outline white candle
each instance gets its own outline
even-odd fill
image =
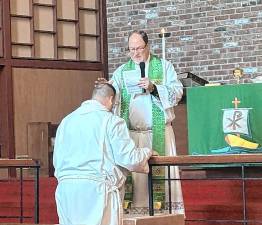
[[[164,61],[165,59],[165,29],[163,28],[161,29],[162,39],[162,57]]]
[[[165,81],[166,70],[165,65],[165,29],[163,28],[161,29],[162,39],[162,52],[163,66],[163,78],[164,78],[163,80]]]

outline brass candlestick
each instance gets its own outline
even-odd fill
[[[240,78],[243,77],[243,69],[239,68],[235,68],[233,71],[233,75],[236,80],[237,80],[237,84],[239,84]]]

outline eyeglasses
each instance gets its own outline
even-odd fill
[[[145,49],[147,45],[146,44],[143,48],[142,46],[135,48],[129,48],[129,52],[133,54],[136,52],[140,53]]]

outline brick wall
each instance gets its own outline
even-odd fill
[[[161,56],[161,41],[158,35],[163,26],[168,32],[171,32],[171,37],[166,39],[166,59],[170,60],[174,65],[178,73],[189,71],[212,82],[218,82],[231,83],[235,82],[232,76],[232,72],[234,68],[239,67],[243,68],[245,74],[241,82],[249,82],[251,77],[262,76],[262,0],[250,0],[246,1],[236,0],[174,0],[170,1],[166,0],[159,1],[153,0],[107,0],[108,32],[108,37],[109,77],[114,70],[128,59],[126,50],[128,33],[134,29],[143,29],[148,33],[152,52]]]

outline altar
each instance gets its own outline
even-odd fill
[[[192,155],[201,155],[231,153],[260,153],[261,149],[262,141],[262,83],[255,84],[246,84],[196,87],[187,89],[187,108],[188,142],[188,153]],[[232,132],[228,130],[231,125],[236,130],[234,138],[238,140],[239,132],[243,138],[239,140],[249,143],[253,143],[257,144],[257,148],[246,149],[244,145],[237,146],[235,143],[231,149],[230,145],[234,140],[228,140],[225,136]],[[234,108],[234,113],[231,118],[227,115],[225,119],[224,113]],[[239,149],[239,151],[232,152],[232,149]],[[242,119],[245,123],[240,123]]]

